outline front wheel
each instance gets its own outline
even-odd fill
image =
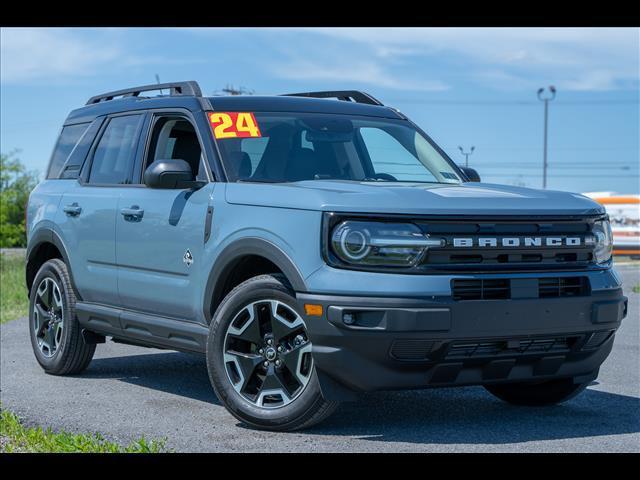
[[[243,422],[259,429],[289,431],[308,427],[321,421],[333,412],[338,403],[326,401],[322,395],[311,355],[311,345],[303,318],[299,312],[294,294],[284,278],[279,275],[262,275],[247,280],[232,290],[221,303],[211,323],[207,346],[207,364],[210,380],[217,395],[231,414]]]
[[[528,406],[541,406],[557,404],[568,400],[574,397],[580,393],[587,387],[589,382],[583,383],[574,383],[573,378],[566,378],[537,382],[526,382],[492,385],[486,385],[485,388],[496,397],[510,404]]]

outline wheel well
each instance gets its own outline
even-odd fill
[[[53,243],[43,241],[29,257],[26,267],[26,280],[28,291],[30,290],[36,275],[41,266],[47,261],[55,258],[63,260],[63,257],[60,251]]]
[[[225,268],[217,282],[214,290],[210,308],[211,319],[218,305],[233,288],[252,277],[264,274],[284,274],[278,266],[266,258],[258,255],[247,255],[239,258],[231,263]]]

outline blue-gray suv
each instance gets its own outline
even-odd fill
[[[312,92],[275,96],[204,97],[195,81],[130,88],[97,96],[67,116],[45,177],[30,196],[27,212],[28,243],[26,279],[30,294],[29,329],[35,357],[48,374],[77,374],[89,365],[97,345],[109,337],[115,342],[205,354],[212,387],[231,414],[256,429],[290,430],[308,427],[328,416],[341,401],[353,400],[366,391],[471,385],[481,385],[502,400],[523,406],[561,403],[585,389],[612,349],[615,333],[628,309],[619,278],[612,266],[612,235],[604,208],[578,194],[480,183],[476,171],[457,166],[435,142],[406,116],[360,91]]]

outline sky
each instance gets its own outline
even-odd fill
[[[475,147],[468,164],[477,169],[484,181],[537,188],[542,187],[543,137],[543,103],[537,99],[537,89],[554,85],[558,94],[549,104],[548,151],[548,188],[578,192],[611,191],[640,194],[640,93],[640,28],[347,28],[2,28],[0,32],[0,152],[16,151],[28,168],[43,173],[65,116],[95,94],[154,82],[157,74],[163,82],[197,79],[205,95],[219,93],[227,84],[263,94],[342,89],[364,90],[388,105],[398,108],[426,131],[458,164],[465,161],[458,147]]]

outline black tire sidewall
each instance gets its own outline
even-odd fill
[[[211,323],[207,346],[207,365],[211,382],[218,397],[236,418],[257,428],[280,429],[293,429],[297,425],[304,423],[324,402],[314,367],[309,382],[302,393],[291,403],[280,408],[268,409],[257,407],[236,392],[228,378],[223,357],[226,331],[237,313],[248,304],[256,301],[270,299],[279,300],[295,310],[303,318],[293,294],[276,276],[260,276],[243,283],[229,294],[220,305]]]
[[[70,345],[74,344],[76,339],[72,337],[79,334],[78,329],[72,322],[76,322],[75,313],[75,295],[68,288],[69,282],[65,264],[60,261],[53,260],[45,262],[36,275],[31,290],[29,297],[29,313],[28,317],[30,338],[35,356],[39,364],[48,372],[55,372],[61,370],[67,362],[70,353]],[[33,313],[37,289],[41,282],[48,277],[52,278],[57,284],[61,294],[63,307],[63,333],[61,342],[56,351],[52,357],[46,357],[40,350],[38,346],[35,331],[33,317]]]

